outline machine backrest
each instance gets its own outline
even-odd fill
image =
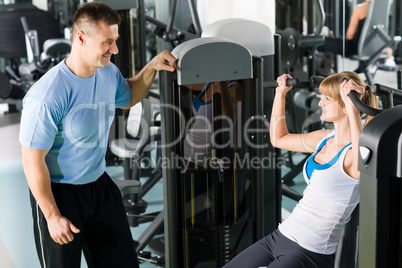
[[[52,38],[46,40],[43,45],[43,49],[46,55],[55,58],[61,55],[66,55],[70,53],[71,49],[71,40],[63,38]]]
[[[145,137],[149,134],[149,130],[152,120],[153,113],[152,112],[152,105],[149,99],[144,99],[138,103],[134,106],[130,108],[130,110],[127,121],[127,133],[134,138],[141,138]]]
[[[388,23],[390,12],[390,8],[393,0],[371,0],[370,3],[367,16],[363,27],[358,46],[358,56],[364,56],[371,57],[379,51],[383,49],[387,46],[387,42],[384,41],[384,38],[377,34],[375,34],[375,28],[378,27],[382,28],[388,34]],[[389,37],[390,41],[392,39]]]
[[[59,38],[63,36],[58,23],[51,13],[36,8],[28,9],[24,9],[8,8],[0,11],[0,56],[7,59],[23,57],[27,56],[24,30],[20,19],[22,16],[26,17],[28,23],[29,29],[38,31],[39,45],[41,50],[45,41],[46,40],[52,38]]]

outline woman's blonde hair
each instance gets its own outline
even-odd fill
[[[361,101],[366,104],[374,108],[378,108],[378,97],[372,93],[371,87],[370,85],[366,85],[364,81],[360,76],[353,72],[348,71],[344,71],[339,73],[333,74],[325,78],[321,83],[319,89],[320,93],[324,94],[338,101],[339,105],[344,108],[344,104],[340,94],[340,86],[344,78],[347,78],[349,80],[353,80],[357,84],[365,88],[364,93],[360,97]],[[374,117],[367,115],[365,122],[365,125]]]

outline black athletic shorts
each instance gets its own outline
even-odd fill
[[[77,185],[57,183],[52,183],[52,191],[61,215],[71,221],[73,225],[80,229],[80,233],[74,234],[74,240],[67,244],[61,245],[53,241],[50,236],[44,216],[31,193],[31,201],[35,239],[38,256],[42,267],[51,268],[80,268],[82,250],[89,268],[115,267],[126,268],[139,267],[131,232],[129,226],[120,191],[106,172],[94,182],[82,185]]]

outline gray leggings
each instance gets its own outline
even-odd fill
[[[330,255],[326,255],[312,252],[303,248],[296,243],[290,240],[280,233],[280,232],[277,228],[274,232],[258,241],[240,253],[233,259],[229,263],[224,266],[224,268],[256,268],[260,267],[277,268],[333,268],[334,264],[335,254]]]

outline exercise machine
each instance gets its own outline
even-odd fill
[[[249,49],[251,53],[254,57],[260,57],[262,61],[262,91],[261,96],[263,100],[262,110],[264,118],[270,119],[275,92],[270,87],[270,81],[279,76],[281,56],[280,49],[280,39],[278,35],[274,35],[270,28],[265,24],[248,19],[230,18],[218,21],[207,26],[202,33],[201,37],[217,37],[229,39]],[[282,181],[280,168],[271,168],[263,171],[263,176],[268,179],[263,181],[258,188],[260,192],[259,194],[262,198],[260,202],[262,205],[261,210],[266,212],[261,214],[260,221],[265,223],[265,230],[261,233],[268,233],[275,228],[276,222],[269,220],[273,217],[276,219],[281,219],[281,200],[282,202],[281,191]],[[281,153],[279,149],[272,147],[268,133],[264,133],[263,138],[263,142],[268,145],[263,151],[263,157],[266,158],[274,156],[276,158],[275,162],[282,161]],[[269,195],[264,197],[264,193],[270,193],[274,189],[276,193],[276,200]]]
[[[394,101],[402,103],[402,92],[376,83],[373,87],[373,93],[384,98],[385,102],[384,110],[373,109],[360,102],[357,94],[351,93],[351,98],[357,108],[367,114],[375,116],[365,127],[361,133],[359,147],[359,169],[361,173],[361,191],[360,204],[359,267],[369,268],[374,267],[393,267],[398,268],[402,267],[402,159],[402,105],[393,107]]]
[[[20,102],[30,87],[49,69],[70,53],[71,47],[71,42],[68,38],[64,38],[56,20],[50,13],[29,5],[14,5],[0,10],[0,37],[2,41],[0,48],[0,57],[4,59],[4,70],[0,70],[0,78],[2,82],[0,85],[0,98],[4,99],[9,105],[9,112],[18,112],[17,106],[21,106]]]
[[[261,58],[253,55],[248,48],[227,38],[217,37],[203,37],[190,40],[179,45],[171,52],[178,58],[176,73],[160,72],[161,92],[162,138],[162,158],[169,163],[180,163],[163,168],[165,220],[164,250],[167,267],[221,267],[239,252],[273,230],[279,221],[276,211],[268,211],[267,200],[276,203],[277,193],[274,187],[262,193],[270,179],[264,172],[275,169],[275,160],[274,151],[266,158],[268,162],[252,165],[250,160],[263,159],[266,148],[264,135],[267,135],[267,120],[264,116],[263,89],[263,66]],[[204,99],[203,104],[207,103],[208,116],[202,117],[194,112],[196,100],[204,96],[212,99]],[[206,138],[206,143],[196,143],[197,133]],[[202,124],[207,125],[205,129],[197,128]],[[193,155],[188,152],[196,152],[199,156]],[[200,149],[196,145],[207,145]],[[264,164],[272,166],[263,168]],[[266,230],[269,225],[272,230]],[[197,119],[205,120],[200,123]]]
[[[377,66],[377,62],[381,59],[385,59],[387,56],[385,52],[386,48],[395,48],[402,38],[399,36],[392,37],[389,33],[388,27],[391,7],[393,0],[379,1],[374,0],[370,2],[368,13],[363,26],[358,45],[358,50],[356,55],[346,56],[351,59],[358,61],[358,67],[353,71],[357,73],[364,73],[368,84],[374,84],[374,78],[376,68],[372,68]],[[375,71],[370,71],[374,69]]]

